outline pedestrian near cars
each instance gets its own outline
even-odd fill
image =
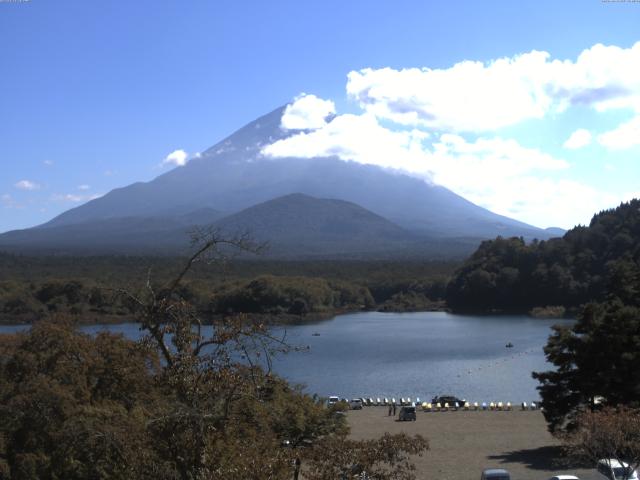
[[[394,403],[393,406],[393,414],[395,417],[396,413],[396,403]]]
[[[389,404],[388,411],[388,416],[391,416],[392,414],[392,408],[393,408],[391,404]]]

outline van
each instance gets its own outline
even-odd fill
[[[615,459],[600,459],[597,464],[597,470],[600,478],[610,480],[638,480],[637,472],[635,470],[631,471],[631,468],[626,464],[622,463]]]
[[[353,398],[349,403],[351,409],[356,410],[361,410],[363,407],[363,403],[362,399],[358,398]]]
[[[510,474],[507,470],[503,469],[485,469],[481,475],[481,480],[510,480]]]
[[[328,401],[328,406],[332,406],[337,404],[340,400],[338,396],[329,396]]]
[[[416,411],[415,406],[405,406],[400,409],[399,416],[399,421],[415,421],[416,419]]]

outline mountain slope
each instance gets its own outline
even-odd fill
[[[183,167],[176,168],[147,183],[137,183],[111,192],[103,197],[66,212],[44,226],[57,226],[95,219],[123,216],[157,216],[176,209],[177,204],[186,212],[203,207],[211,207],[221,211],[234,212],[276,197],[298,192],[321,198],[337,198],[358,204],[408,229],[436,237],[462,236],[488,238],[498,235],[547,238],[551,235],[543,230],[494,213],[477,206],[443,187],[429,184],[422,180],[374,166],[345,161],[335,158],[293,158],[269,159],[261,156],[260,149],[267,144],[296,132],[285,132],[279,127],[284,106],[252,122],[209,149]]]
[[[190,243],[190,232],[197,227],[214,227],[227,237],[248,232],[255,241],[269,244],[264,256],[268,258],[306,259],[313,258],[359,258],[363,259],[382,258],[464,258],[477,247],[478,240],[471,238],[450,239],[426,238],[409,232],[384,218],[353,203],[334,199],[319,199],[301,194],[291,194],[258,204],[226,217],[209,222],[197,222],[204,212],[211,218],[218,214],[201,209],[176,217],[136,217],[114,218],[11,232],[0,236],[0,248],[14,252],[102,254],[106,253],[145,254],[174,254],[188,250]]]
[[[218,219],[222,212],[233,214],[262,203],[297,192],[313,197],[337,199],[352,203],[381,217],[412,234],[424,237],[433,245],[447,245],[449,238],[464,238],[464,244],[477,244],[479,240],[499,236],[521,236],[525,238],[549,238],[552,233],[494,213],[475,205],[447,189],[399,172],[334,158],[266,158],[261,153],[261,147],[299,131],[284,131],[279,127],[284,106],[246,125],[184,166],[176,168],[146,183],[137,183],[111,191],[106,195],[63,213],[47,223],[35,228],[0,235],[0,245],[50,247],[75,249],[83,238],[82,248],[97,246],[107,250],[136,249],[143,251],[150,247],[147,237],[156,239],[151,246],[159,250],[177,248],[178,240],[184,242],[184,226],[208,224]],[[263,214],[245,214],[244,226],[258,228]],[[359,228],[337,217],[332,220],[345,232]],[[289,236],[281,232],[272,241],[284,242]],[[297,227],[282,224],[280,230],[289,232]],[[270,215],[270,224],[277,225],[278,219]],[[344,252],[353,252],[351,246]]]
[[[250,231],[258,241],[266,241],[270,243],[269,253],[273,255],[322,255],[352,253],[365,254],[377,251],[389,251],[395,248],[403,248],[417,241],[415,237],[391,222],[353,203],[330,199],[318,199],[302,194],[292,194],[262,203],[225,218],[215,224],[225,232],[235,232]]]

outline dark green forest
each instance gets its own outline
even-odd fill
[[[237,259],[231,262],[216,265],[196,264],[181,286],[181,295],[196,306],[200,313],[210,319],[233,313],[261,314],[281,322],[312,320],[345,311],[372,310],[406,311],[442,308],[447,281],[458,264],[452,262],[348,261],[282,261]],[[184,258],[104,256],[97,257],[31,256],[0,254],[0,323],[31,323],[52,314],[63,313],[78,317],[82,323],[102,323],[126,321],[132,319],[132,304],[117,293],[122,289],[138,291],[150,280],[157,288],[180,269]]]
[[[483,242],[479,248],[455,273],[447,288],[446,299],[448,307],[456,311],[493,312],[536,312],[555,315],[568,314],[578,320],[570,326],[556,326],[544,349],[547,360],[556,368],[532,374],[540,382],[539,389],[549,430],[553,433],[577,432],[581,427],[580,420],[584,413],[603,409],[640,408],[640,266],[640,200],[633,200],[614,209],[595,214],[588,226],[579,226],[567,232],[562,238],[526,243],[520,238],[499,238]]]
[[[509,311],[526,312],[536,307],[562,306],[569,312],[577,312],[580,306],[591,301],[602,301],[616,298],[628,305],[638,305],[640,288],[640,200],[633,200],[614,209],[601,212],[595,215],[588,226],[579,226],[570,230],[561,238],[526,243],[520,238],[499,238],[483,242],[477,250],[456,273],[448,286],[446,294],[447,305],[455,311],[469,310],[491,312]]]

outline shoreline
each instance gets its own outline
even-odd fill
[[[466,310],[453,310],[443,304],[439,304],[427,309],[386,309],[383,304],[371,309],[349,308],[320,312],[312,312],[304,315],[288,314],[238,313],[246,316],[271,326],[301,325],[319,323],[341,315],[364,312],[396,313],[417,313],[444,312],[459,316],[471,315],[481,317],[518,315],[527,316],[531,318],[546,320],[552,319],[563,320],[573,320],[574,316],[535,315],[528,311],[497,311],[493,312]],[[136,322],[134,316],[116,315],[84,315],[80,314],[72,317],[78,319],[77,324],[81,326],[100,325],[119,325]],[[45,315],[37,318],[21,316],[12,316],[6,315],[6,317],[0,317],[0,326],[24,326],[31,325],[49,317]],[[213,325],[224,317],[221,313],[205,316],[204,325]]]

